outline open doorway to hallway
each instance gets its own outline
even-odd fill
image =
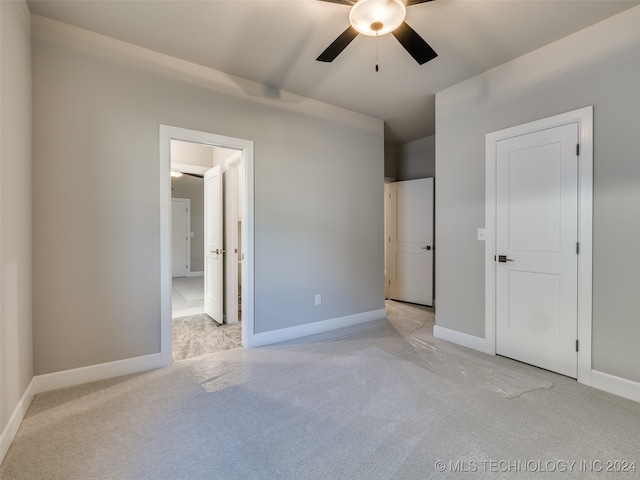
[[[176,361],[235,348],[242,346],[241,300],[242,242],[241,208],[242,198],[242,151],[222,146],[172,139],[170,143],[171,169],[171,236],[172,276],[171,311],[172,360]]]

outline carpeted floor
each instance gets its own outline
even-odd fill
[[[0,470],[0,479],[171,479],[350,479],[509,478],[639,478],[640,404],[584,386],[570,379],[500,357],[485,355],[435,339],[431,335],[433,316],[431,309],[388,302],[388,319],[368,325],[366,330],[346,329],[338,339],[323,335],[260,349],[235,349],[183,361],[160,370],[65,389],[36,396]],[[636,472],[606,473],[606,469],[636,468]]]

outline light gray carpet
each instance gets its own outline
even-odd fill
[[[380,321],[364,332],[343,331],[344,336],[335,340],[324,336],[258,349],[236,349],[181,362],[160,370],[37,395],[0,470],[1,479],[396,479],[467,478],[638,478],[638,472],[614,475],[597,471],[608,462],[640,461],[640,404],[578,384],[573,380],[502,358],[488,356],[432,338],[432,313],[429,309],[389,302],[389,323]]]

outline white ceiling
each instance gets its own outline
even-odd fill
[[[406,22],[435,49],[440,57],[420,67],[391,35],[377,39],[360,35],[331,63],[316,62],[315,58],[348,26],[349,7],[317,0],[122,0],[93,1],[83,0],[28,0],[31,12],[283,90],[379,118],[385,120],[385,140],[397,143],[403,143],[433,134],[435,130],[435,93],[459,82],[639,4],[639,0],[438,0],[408,7]],[[377,42],[380,72],[375,72]]]

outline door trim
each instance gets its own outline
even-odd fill
[[[172,139],[237,149],[242,151],[243,176],[242,247],[244,258],[242,269],[242,284],[243,288],[242,305],[243,316],[242,327],[242,346],[247,347],[253,346],[255,333],[254,296],[254,145],[253,141],[160,124],[159,129],[160,193],[160,291],[161,295],[160,314],[160,326],[161,330],[160,349],[161,357],[165,365],[171,364],[172,358],[171,349],[172,345],[171,314],[171,243],[170,239],[171,217],[170,144]]]
[[[226,160],[223,178],[224,212],[224,247],[226,251],[226,256],[224,262],[224,281],[225,291],[224,295],[225,313],[225,323],[238,323],[238,285],[239,281],[238,266],[242,245],[238,238],[238,221],[242,226],[239,197],[240,193],[238,181],[242,164],[242,157],[239,151]]]
[[[485,227],[486,231],[485,250],[485,352],[496,354],[496,264],[494,260],[496,253],[496,184],[497,142],[509,138],[572,123],[578,123],[578,138],[580,149],[578,161],[578,238],[580,245],[580,252],[578,256],[578,338],[579,342],[577,380],[586,385],[591,385],[592,361],[592,264],[593,166],[593,106],[584,108],[490,133],[486,135],[485,182]]]

